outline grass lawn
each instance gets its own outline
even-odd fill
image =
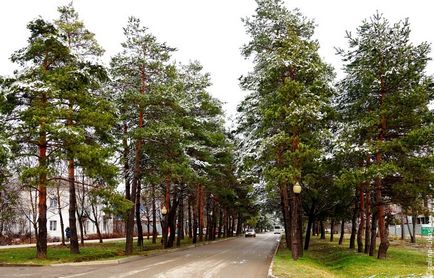
[[[349,240],[344,241],[343,245],[339,246],[337,242],[329,242],[329,239],[323,240],[313,237],[308,251],[304,251],[304,256],[297,261],[292,260],[290,251],[281,245],[275,259],[273,270],[273,274],[279,278],[294,277],[300,278],[307,277],[325,277],[329,278],[340,277],[368,277],[372,278],[387,277],[420,277],[426,273],[427,269],[427,249],[422,247],[414,248],[407,244],[402,244],[399,240],[392,241],[388,251],[386,260],[379,260],[374,257],[370,257],[363,253],[359,253],[355,250],[349,250]]]
[[[48,246],[48,258],[44,260],[36,259],[36,247],[26,248],[0,249],[0,264],[25,264],[44,265],[56,263],[78,262],[85,261],[111,259],[118,259],[124,256],[125,242],[123,241],[113,241],[105,243],[87,243],[83,246],[80,246],[80,254],[72,255],[69,252],[69,246]],[[145,251],[140,251],[135,245],[134,255],[148,255],[156,252],[160,252],[162,248],[159,239],[157,240],[157,244],[152,244],[150,240],[145,240]],[[191,244],[191,240],[187,238],[180,243],[183,246]]]

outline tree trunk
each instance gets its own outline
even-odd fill
[[[313,222],[315,221],[315,218],[313,214],[313,208],[314,206],[312,205],[308,218],[308,222],[306,230],[306,235],[305,239],[304,250],[308,250],[310,242],[311,231]]]
[[[147,225],[146,223],[147,227],[146,225],[147,229],[147,238],[149,241],[150,237],[150,227],[151,219],[149,214],[149,210],[148,213],[146,217]]]
[[[47,190],[47,176],[46,171],[40,171],[39,175],[38,186],[38,228],[36,249],[37,249],[36,257],[40,259],[47,259],[47,208],[46,202]],[[45,123],[41,123],[41,130],[39,134],[39,138],[38,147],[39,154],[38,161],[40,169],[45,169],[47,166],[47,157],[46,155],[47,145],[45,127]],[[46,102],[45,98],[42,99]]]
[[[325,235],[325,231],[324,222],[323,220],[320,220],[320,235],[321,233],[320,239],[324,240],[326,239]]]
[[[366,203],[365,207],[366,211],[366,219],[365,224],[366,222],[365,233],[365,244],[364,253],[368,254],[369,253],[370,245],[370,237],[371,213],[371,197],[370,195],[369,184],[366,191]]]
[[[382,197],[382,182],[381,178],[377,178],[376,181],[376,195],[377,213],[378,225],[380,237],[380,245],[378,250],[378,254],[377,258],[380,259],[385,259],[389,245],[389,244],[385,223],[385,209]]]
[[[360,186],[360,193],[359,200],[360,204],[359,209],[359,218],[360,220],[358,229],[357,234],[357,244],[358,248],[357,248],[359,253],[363,252],[363,235],[365,220],[365,200],[364,191],[365,185],[363,182]]]
[[[91,207],[92,211],[93,219],[90,217],[89,216],[89,220],[91,220],[95,226],[97,231],[97,234],[99,239],[99,243],[103,243],[103,238],[100,229],[99,225],[98,214],[97,209],[95,204],[91,203]]]
[[[281,207],[284,225],[285,233],[285,239],[286,247],[291,250],[291,222],[292,224],[290,213],[289,199],[288,192],[287,184],[283,183],[280,186],[281,203]]]
[[[388,235],[386,230],[385,217],[385,208],[384,201],[382,195],[383,186],[382,182],[382,178],[378,176],[375,180],[375,191],[377,210],[377,214],[378,224],[380,239],[380,245],[378,251],[377,259],[385,259],[389,245]],[[385,134],[387,126],[387,119],[385,115],[381,115],[381,119],[377,141],[382,144],[385,140]],[[380,75],[380,110],[384,105],[384,100],[386,93],[386,87],[384,77],[384,75]],[[380,167],[382,163],[382,153],[380,149],[376,153],[376,162]]]
[[[56,188],[57,198],[57,207],[60,221],[60,225],[62,241],[62,246],[65,246],[65,230],[63,218],[61,205],[60,188],[60,184],[57,184]],[[31,237],[31,230],[30,232],[30,239]]]
[[[334,238],[334,234],[335,230],[334,229],[335,223],[335,219],[332,218],[331,220],[330,229],[330,242],[333,242]]]
[[[314,220],[312,224],[312,236],[318,235],[316,233],[317,225],[316,220]]]
[[[152,184],[152,189],[151,187],[152,193],[152,223],[153,228],[152,239],[152,244],[156,244],[157,234],[157,227],[156,206],[155,189],[155,184]]]
[[[199,218],[199,240],[201,243],[204,239],[203,235],[204,223],[204,190],[203,186],[199,186],[198,191],[198,200]]]
[[[75,168],[73,159],[68,159],[68,171],[69,193],[69,227],[71,232],[70,243],[70,254],[80,254],[79,247],[76,222],[76,214],[77,206],[76,201],[75,178]]]
[[[407,222],[407,227],[409,232],[410,238],[410,242],[412,243],[416,243],[415,232],[415,224],[416,216],[415,218],[413,214],[412,216],[412,227],[410,227],[408,219],[408,215],[406,218],[407,218],[406,224]]]
[[[401,224],[400,222],[401,231],[401,235],[400,239],[403,240],[405,239],[404,226],[404,218],[402,212],[401,213],[400,217],[401,219]]]
[[[339,241],[339,245],[342,245],[344,238],[345,226],[345,222],[346,221],[342,220],[341,225],[340,236]]]
[[[79,224],[80,234],[81,245],[83,246],[84,244],[84,230],[83,219],[83,215],[79,214],[78,208],[76,212],[77,216],[77,219]]]
[[[296,194],[292,192],[291,195],[292,204],[291,207],[291,251],[293,260],[297,260],[300,256],[300,251],[301,247],[300,236],[299,217],[301,201],[300,194]]]
[[[357,218],[357,214],[358,209],[357,208],[358,204],[357,197],[355,199],[355,206],[353,211],[352,220],[351,225],[352,223],[351,230],[350,243],[349,247],[350,249],[354,249],[355,247],[355,242],[357,227],[357,222],[356,224]],[[356,194],[357,196],[357,193]]]
[[[126,231],[126,236],[125,255],[131,255],[133,251],[134,220],[135,212],[135,208],[137,200],[137,195],[140,181],[141,173],[142,147],[142,140],[137,138],[135,148],[135,155],[134,170],[132,186],[131,190],[130,199],[133,205],[128,214],[127,224]],[[146,86],[146,82],[145,69],[143,65],[140,68],[140,91],[141,95],[144,95]],[[139,107],[138,124],[138,129],[141,129],[143,126],[143,107]],[[142,236],[142,242],[143,240],[143,234]]]
[[[369,252],[369,256],[373,256],[376,248],[377,227],[377,221],[376,216],[377,214],[373,212],[372,214],[371,229],[371,240]],[[374,201],[375,203],[375,198]]]
[[[232,219],[231,224],[231,232],[230,236],[232,237],[234,233],[235,227],[235,216],[232,214],[231,218],[232,217],[231,221]]]
[[[221,208],[219,211],[219,217],[218,232],[218,238],[221,238],[222,237],[223,221],[223,211]]]
[[[191,240],[193,236],[192,213],[192,207],[191,205],[192,201],[190,196],[188,199],[188,235]]]
[[[181,239],[183,238],[183,217],[184,213],[183,208],[183,194],[180,194],[179,198],[179,202],[178,207],[179,205],[178,212],[178,218],[177,237],[176,246],[179,247],[180,247],[181,243]]]
[[[228,237],[229,235],[229,221],[228,210],[229,209],[225,208],[224,213],[224,237]]]
[[[129,170],[130,172],[129,165],[129,149],[127,137],[128,135],[128,126],[126,122],[124,122],[123,139],[123,150],[124,170],[125,190],[125,197],[128,201],[129,200],[131,199],[130,195],[131,195],[130,183],[130,179]]]
[[[136,201],[135,208],[135,214],[137,230],[138,236],[137,245],[140,251],[144,249],[144,243],[143,230],[141,218],[141,182],[139,181],[138,180],[137,185]]]
[[[178,205],[177,197],[176,194],[175,194],[173,202],[168,214],[168,223],[169,231],[166,246],[166,248],[171,248],[173,247],[176,234],[176,213]]]
[[[197,214],[197,200],[194,199],[193,202],[192,213],[193,211],[193,239],[192,243],[195,244],[197,241],[197,231],[198,227]],[[196,197],[197,199],[197,195],[196,193]]]
[[[189,197],[188,200],[188,213],[187,211],[188,217],[188,238],[193,238],[193,224],[191,214],[191,197]]]

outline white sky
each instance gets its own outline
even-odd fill
[[[128,16],[132,15],[141,18],[143,25],[149,27],[151,32],[159,39],[178,49],[175,58],[179,61],[199,60],[204,66],[205,71],[210,72],[213,85],[209,90],[213,95],[226,103],[224,107],[228,116],[235,113],[236,107],[245,94],[239,87],[238,82],[239,76],[247,73],[251,65],[240,56],[240,47],[248,40],[240,18],[252,15],[256,6],[254,0],[127,0],[120,1],[108,0],[75,0],[74,5],[88,29],[95,33],[99,42],[106,50],[105,61],[121,50],[120,43],[124,40],[121,28],[126,25]],[[298,7],[304,15],[315,20],[317,27],[315,36],[319,41],[321,46],[320,53],[324,60],[334,66],[340,77],[341,60],[335,54],[334,47],[346,47],[347,43],[344,37],[346,30],[354,31],[362,20],[369,17],[379,9],[392,23],[409,16],[412,30],[412,41],[416,43],[423,41],[434,42],[434,17],[432,13],[434,4],[431,0],[365,0],[361,1],[347,0],[285,0],[289,9]],[[2,0],[0,4],[0,75],[10,75],[15,67],[9,60],[11,54],[25,45],[29,34],[26,28],[27,23],[38,16],[51,20],[58,17],[57,6],[70,2],[63,0]],[[427,71],[430,75],[434,73],[434,67],[431,61]]]

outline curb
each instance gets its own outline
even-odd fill
[[[81,262],[74,262],[55,264],[48,265],[53,267],[70,266],[75,266],[88,265],[86,266],[95,265],[114,265],[121,264],[138,260],[144,258],[149,257],[153,257],[185,250],[202,246],[207,245],[238,238],[239,237],[233,236],[235,237],[224,238],[219,240],[213,241],[206,241],[199,243],[193,244],[183,247],[174,248],[168,249],[157,249],[158,251],[154,253],[142,255],[136,255],[118,259],[108,260],[87,261]],[[15,265],[18,266],[27,266],[25,265]],[[31,265],[34,266],[43,266],[41,265]],[[12,265],[6,265],[9,266],[14,266]]]
[[[32,264],[14,264],[0,263],[0,267],[41,267],[45,265],[40,264],[42,265]]]
[[[269,268],[267,278],[277,278],[277,277],[273,275],[272,271],[274,263],[274,260],[280,245],[281,237],[279,237],[279,239],[277,241],[276,247],[274,251],[273,257]]]

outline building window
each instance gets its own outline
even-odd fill
[[[49,208],[57,208],[57,199],[53,197],[51,198],[49,198],[49,202],[50,202]]]
[[[56,231],[57,225],[57,221],[53,220],[50,220],[50,231]]]

